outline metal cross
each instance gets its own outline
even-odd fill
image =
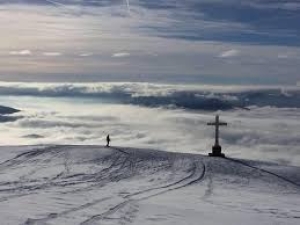
[[[219,119],[219,115],[216,115],[215,120],[215,122],[211,122],[206,124],[208,125],[215,126],[215,145],[213,146],[219,146],[219,126],[227,126],[227,123],[223,122],[220,122]]]

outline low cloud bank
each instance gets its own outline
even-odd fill
[[[217,86],[166,85],[143,83],[97,83],[93,84],[89,83],[77,84],[47,84],[35,83],[31,84],[21,83],[0,83],[0,96],[10,95],[13,96],[24,96],[47,97],[93,98],[95,100],[150,107],[158,107],[178,109],[203,110],[205,111],[226,110],[232,110],[238,108],[250,110],[252,106],[265,107],[269,106],[280,108],[300,108],[300,87],[273,87],[267,86],[263,87],[251,86],[229,86],[225,87]]]
[[[148,107],[137,105],[101,101],[90,98],[56,98],[17,96],[10,97],[10,101],[16,105],[22,105],[22,111],[18,114],[20,118],[9,123],[4,123],[0,128],[2,137],[0,141],[1,145],[42,144],[81,144],[104,145],[106,135],[110,133],[113,146],[126,146],[152,148],[178,152],[186,152],[208,154],[214,141],[214,128],[205,124],[213,120],[216,113],[220,114],[222,120],[228,123],[228,127],[221,127],[221,138],[220,142],[227,156],[272,161],[299,166],[300,160],[300,154],[299,150],[300,140],[299,134],[300,130],[300,108],[282,108],[266,106],[251,106],[249,110],[239,109],[210,111],[196,110],[188,110],[180,108]]]

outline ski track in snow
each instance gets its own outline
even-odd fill
[[[278,178],[284,181],[296,186],[296,187],[300,188],[300,184],[282,176],[272,172],[268,171],[264,169],[253,166],[246,163],[240,160],[235,159],[231,158],[226,158],[226,159],[243,165],[247,167],[248,167],[261,171],[261,172],[269,174]]]
[[[191,174],[171,184],[166,185],[164,186],[151,188],[146,190],[144,190],[125,196],[125,198],[129,200],[127,200],[111,208],[107,211],[97,215],[95,215],[87,220],[83,221],[80,225],[87,225],[92,224],[96,221],[106,218],[121,208],[130,203],[139,201],[163,194],[170,191],[179,189],[200,181],[204,178],[205,172],[205,164],[202,165],[202,171],[199,171],[198,165],[199,164],[195,163],[194,164],[193,170]],[[156,193],[152,191],[159,191]]]
[[[166,194],[187,188],[200,187],[206,187],[200,197],[202,201],[222,208],[227,206],[214,200],[214,194],[216,186],[215,182],[220,173],[229,174],[233,184],[236,180],[235,176],[241,176],[239,185],[247,186],[252,179],[258,179],[255,171],[259,171],[267,179],[277,179],[279,189],[286,189],[286,185],[290,185],[291,191],[300,194],[300,188],[298,183],[275,173],[249,164],[241,160],[229,158],[224,159],[218,158],[213,159],[205,156],[163,152],[151,150],[144,150],[125,148],[107,148],[99,146],[40,146],[28,151],[17,151],[16,156],[0,163],[0,204],[12,204],[18,201],[26,202],[31,198],[36,199],[30,204],[37,205],[37,210],[41,205],[41,210],[37,212],[34,210],[26,212],[18,220],[24,225],[69,224],[91,225],[111,221],[122,224],[132,223],[139,212],[139,204],[153,198],[157,199]],[[285,214],[281,209],[263,209],[257,207],[249,209],[252,212],[268,214],[279,217],[296,219],[300,218],[300,208]],[[228,171],[224,168],[226,161],[231,162]],[[47,207],[48,202],[43,205],[44,200],[50,202]],[[246,180],[244,185],[242,179]],[[245,179],[244,174],[248,174]]]

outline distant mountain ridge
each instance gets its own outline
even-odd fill
[[[264,86],[258,87],[236,86],[232,87],[206,86],[185,86],[138,83],[80,83],[73,84],[63,83],[55,83],[48,84],[44,83],[38,84],[12,83],[0,83],[0,96],[23,96],[46,97],[90,98],[95,101],[99,100],[102,102],[110,102],[148,107],[155,107],[174,108],[209,111],[241,109],[251,109],[252,106],[263,107],[290,108],[300,108],[300,89],[297,87],[268,87]]]
[[[5,106],[0,105],[0,115],[6,115],[16,113],[16,112],[20,112],[20,110],[13,108]]]

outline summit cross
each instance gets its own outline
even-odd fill
[[[226,156],[222,153],[221,152],[221,146],[219,144],[219,126],[227,126],[227,123],[219,121],[219,115],[216,115],[215,120],[215,122],[211,122],[206,124],[210,126],[215,126],[215,143],[213,147],[212,148],[212,153],[209,153],[209,156],[215,156],[224,157]]]

